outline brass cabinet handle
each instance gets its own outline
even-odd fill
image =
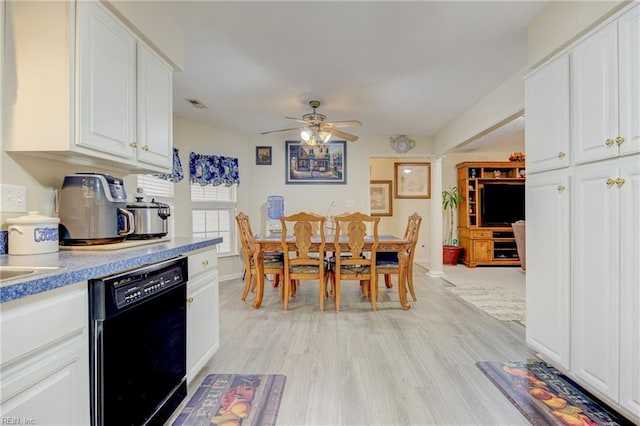
[[[207,261],[206,259],[202,261],[202,264],[204,267],[208,266],[208,259]]]
[[[605,180],[607,186],[609,187],[615,184],[617,182],[613,179],[609,178],[607,180],[606,178],[606,182]]]
[[[565,190],[565,186],[563,185],[558,185],[557,188],[558,191],[561,192]]]
[[[625,142],[625,138],[620,136],[618,136],[617,138],[616,136],[615,142],[619,145],[620,145]]]
[[[557,156],[559,157],[557,158],[563,158],[567,155],[563,152],[558,152]]]
[[[615,181],[616,185],[618,185],[618,187],[620,187],[625,183],[625,179],[621,178],[617,178]]]
[[[131,142],[130,145],[132,148],[137,148],[138,144],[137,146],[137,142],[133,141],[135,142]]]
[[[188,303],[191,304],[194,302],[194,298],[193,297],[189,297],[187,300]]]
[[[144,145],[142,148],[143,151],[149,151],[149,149],[148,145]]]
[[[611,147],[613,145],[614,141],[615,140],[608,138],[610,139],[606,139],[605,144],[607,147]]]

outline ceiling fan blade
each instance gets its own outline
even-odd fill
[[[295,127],[293,128],[289,128],[276,130],[261,132],[262,135],[268,134],[276,132],[281,132],[293,130],[298,130],[301,128],[299,127]]]
[[[326,130],[333,135],[337,137],[343,138],[351,142],[356,142],[359,138],[360,137],[338,130],[327,126]]]
[[[362,123],[360,121],[356,120],[349,120],[347,121],[339,121],[327,122],[323,124],[327,126],[334,128],[356,127],[362,127]]]
[[[298,118],[292,117],[288,117],[289,116],[285,117],[285,118],[297,121],[298,122],[305,124],[307,124],[307,122]]]

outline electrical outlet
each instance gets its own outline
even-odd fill
[[[26,187],[22,186],[4,184],[0,184],[0,212],[26,212]]]

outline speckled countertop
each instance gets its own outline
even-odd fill
[[[35,274],[3,281],[0,288],[0,303],[3,303],[79,282],[100,277],[201,249],[214,246],[222,242],[222,238],[207,239],[197,238],[174,238],[170,240],[142,246],[117,250],[97,251],[61,251],[54,253],[26,256],[0,255],[0,266],[35,266],[40,267],[53,266],[61,268],[54,271],[39,271]]]

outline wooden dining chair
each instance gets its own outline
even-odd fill
[[[377,291],[376,252],[379,243],[378,228],[380,218],[356,212],[333,217],[336,223],[336,229],[344,229],[347,234],[336,233],[334,237],[334,259],[331,269],[331,276],[332,292],[335,296],[336,311],[340,310],[340,303],[341,281],[346,280],[355,280],[360,282],[362,292],[370,298],[372,309],[376,311]],[[367,241],[368,230],[372,233]],[[345,252],[351,255],[343,256]]]
[[[251,227],[249,217],[241,211],[236,217],[237,224],[243,251],[245,274],[245,284],[241,300],[245,301],[250,291],[255,291],[258,279],[258,269],[255,264],[254,260],[256,252],[258,249]],[[274,275],[274,281],[273,286],[276,288],[284,275],[284,261],[282,253],[264,253],[261,267],[263,276],[269,274]],[[281,298],[284,298],[284,291],[280,285]]]
[[[411,242],[408,252],[409,256],[406,269],[407,286],[414,301],[417,301],[413,281],[413,261],[421,224],[423,218],[415,211],[408,219],[404,235],[403,240]],[[395,275],[400,276],[399,263],[397,253],[393,252],[377,253],[376,269],[378,274],[384,275],[385,284],[387,288],[392,288],[391,275]]]
[[[297,286],[302,280],[318,280],[320,310],[324,310],[324,301],[326,296],[327,274],[325,255],[325,217],[312,213],[299,212],[295,214],[281,217],[282,233],[281,244],[284,255],[284,309],[287,310],[290,296],[296,292]]]

